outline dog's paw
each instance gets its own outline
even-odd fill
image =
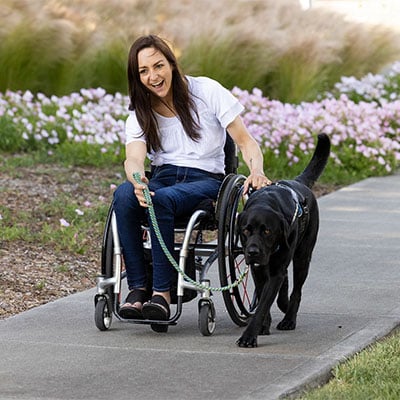
[[[270,331],[269,327],[263,326],[262,326],[260,330],[259,335],[270,335]]]
[[[245,337],[243,334],[243,336],[239,338],[236,342],[236,344],[240,347],[250,348],[254,348],[257,347],[257,337]]]
[[[295,321],[283,319],[277,326],[277,329],[280,330],[294,330],[296,327],[296,323]]]

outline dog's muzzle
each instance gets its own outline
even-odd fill
[[[259,246],[251,245],[246,248],[244,253],[245,257],[245,260],[247,265],[251,265],[255,267],[260,266],[261,262],[262,253],[258,247]]]

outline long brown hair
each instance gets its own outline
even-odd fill
[[[147,35],[139,38],[132,44],[129,54],[127,69],[130,101],[129,110],[135,110],[138,121],[145,135],[148,149],[156,151],[161,149],[161,143],[159,138],[157,121],[151,106],[151,101],[148,89],[140,81],[138,61],[138,53],[145,48],[153,48],[161,52],[172,66],[172,79],[173,101],[174,107],[186,133],[190,138],[196,141],[200,138],[198,122],[194,119],[194,115],[198,118],[197,110],[194,102],[190,94],[187,80],[180,70],[175,56],[170,48],[165,41],[155,35]]]

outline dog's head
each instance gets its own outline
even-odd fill
[[[268,265],[271,255],[281,248],[289,246],[288,241],[288,232],[289,228],[286,220],[283,215],[269,208],[260,206],[256,207],[253,206],[245,210],[238,216],[237,227],[244,253],[246,264],[254,266],[264,266]]]

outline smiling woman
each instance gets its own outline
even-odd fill
[[[250,185],[255,189],[270,182],[263,172],[263,158],[260,147],[242,122],[240,115],[244,108],[230,91],[211,78],[185,76],[180,70],[174,53],[164,40],[154,34],[137,38],[131,47],[128,59],[128,75],[130,110],[126,123],[126,151],[125,170],[127,181],[120,185],[115,192],[113,205],[118,225],[118,232],[122,246],[130,293],[119,311],[122,318],[138,318],[168,320],[169,316],[170,290],[174,271],[156,237],[151,224],[150,231],[152,239],[153,295],[149,302],[145,302],[147,281],[140,227],[147,205],[143,191],[148,183],[156,215],[161,216],[159,220],[160,230],[170,254],[174,248],[174,218],[190,215],[199,203],[206,199],[216,199],[225,172],[224,157],[224,146],[227,132],[236,143],[250,172],[244,184],[244,194]],[[151,162],[152,174],[150,180],[144,175],[147,155]],[[133,178],[135,174],[139,174],[141,182]]]

